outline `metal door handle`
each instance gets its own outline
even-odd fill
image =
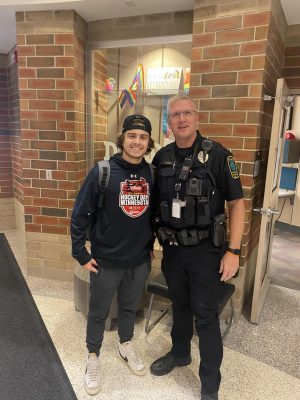
[[[274,214],[279,215],[280,214],[279,210],[273,209],[268,209],[268,213],[270,214]]]
[[[275,209],[269,209],[271,208],[266,209],[260,208],[254,208],[253,211],[261,213],[262,215],[266,215],[269,216],[273,214],[279,215],[279,211]]]

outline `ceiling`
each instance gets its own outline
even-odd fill
[[[194,4],[194,0],[135,0],[67,0],[63,1],[55,0],[0,0],[0,54],[6,53],[14,46],[16,41],[15,36],[15,11],[21,11],[63,9],[74,9],[87,21],[89,21],[126,16],[160,13],[174,11],[193,9]],[[300,0],[280,0],[284,11],[288,25],[300,24]]]

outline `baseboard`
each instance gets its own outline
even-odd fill
[[[292,234],[300,235],[300,227],[277,221],[276,220],[275,227],[276,229],[287,232],[294,233]]]

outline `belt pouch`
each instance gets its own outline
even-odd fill
[[[226,235],[226,226],[225,224],[226,218],[225,214],[219,214],[213,218],[212,227],[213,233],[212,237],[213,241],[213,244],[218,247],[223,245],[225,243]]]
[[[185,200],[186,202],[186,204],[184,210],[184,220],[186,225],[194,225],[195,223],[195,209],[194,196],[186,196]]]
[[[177,233],[178,241],[180,244],[187,245],[189,244],[188,235],[188,233],[186,229],[183,229],[178,232]]]
[[[197,223],[198,227],[199,225],[201,226],[210,224],[210,216],[209,205],[207,199],[208,198],[198,198],[197,201]]]
[[[167,201],[162,201],[160,205],[160,209],[161,219],[164,223],[165,222],[169,221],[169,206]]]
[[[198,245],[199,243],[198,237],[197,230],[192,230],[190,231],[189,232],[190,240],[190,244],[193,245]]]

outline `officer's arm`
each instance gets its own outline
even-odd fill
[[[230,234],[229,243],[229,247],[235,249],[239,249],[241,245],[241,241],[243,233],[244,227],[244,216],[245,212],[244,203],[243,199],[238,199],[236,200],[228,201],[229,219]],[[239,256],[228,252],[226,252],[221,261],[220,266],[221,280],[225,281],[232,278],[237,271],[239,267]]]
[[[239,249],[241,245],[241,242],[244,229],[244,220],[245,210],[244,203],[243,199],[233,200],[228,202],[229,218],[230,235],[229,242],[229,248]]]

